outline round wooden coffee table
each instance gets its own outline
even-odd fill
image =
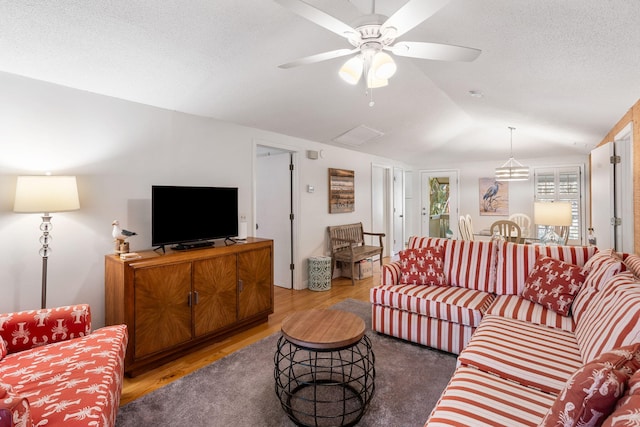
[[[338,310],[308,310],[294,313],[285,319],[282,325],[282,335],[279,340],[274,358],[275,389],[284,410],[298,426],[353,426],[359,421],[366,410],[375,390],[375,360],[370,341],[365,334],[365,325],[363,320],[355,314]]]

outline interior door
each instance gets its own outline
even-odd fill
[[[393,171],[393,255],[398,253],[404,248],[405,230],[405,221],[404,214],[405,210],[404,201],[404,186],[404,171],[400,168],[394,168]]]
[[[291,183],[292,179],[290,166],[292,162],[291,152],[273,147],[258,146],[256,166],[256,223],[257,227],[256,234],[259,237],[272,239],[274,243],[274,285],[293,289],[293,272],[291,268],[293,261],[293,253],[291,205],[292,195]]]
[[[614,179],[616,191],[615,204],[615,210],[616,216],[619,220],[618,224],[615,228],[616,240],[616,250],[628,253],[634,253],[634,235],[633,194],[633,161],[632,126],[630,123],[621,133],[617,135],[614,144],[614,154],[619,158],[619,162],[615,163],[614,170]]]
[[[596,238],[596,246],[602,249],[611,248],[615,248],[615,235],[614,228],[611,223],[611,219],[615,216],[615,203],[613,195],[615,194],[613,165],[610,160],[614,153],[614,144],[608,143],[591,150],[591,225],[594,230],[594,234]]]

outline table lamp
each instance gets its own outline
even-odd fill
[[[555,226],[567,227],[571,225],[572,221],[572,206],[570,202],[534,202],[534,221],[536,224],[546,226],[547,229],[545,234],[541,239],[541,243],[547,245],[561,245],[566,243],[566,238],[561,238],[555,231]]]
[[[17,180],[14,207],[14,212],[21,213],[43,213],[40,228],[42,235],[39,240],[42,246],[39,252],[42,258],[42,283],[41,308],[46,308],[47,261],[51,250],[49,246],[51,239],[50,232],[52,228],[50,213],[76,210],[80,208],[76,180],[76,176],[19,176]]]

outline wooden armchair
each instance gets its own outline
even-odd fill
[[[338,261],[351,264],[351,271],[352,285],[355,285],[355,280],[354,267],[355,263],[374,256],[379,255],[380,266],[382,266],[383,248],[383,241],[384,233],[378,233],[364,232],[362,223],[355,223],[328,227],[330,242],[332,265],[331,271],[333,276],[333,272]],[[378,236],[379,240],[379,246],[365,245],[364,237],[364,236]]]

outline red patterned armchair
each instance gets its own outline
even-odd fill
[[[0,427],[10,426],[25,427],[46,425],[51,426],[114,426],[121,395],[125,353],[128,337],[125,325],[108,326],[91,332],[91,315],[89,305],[80,305],[0,314]]]

